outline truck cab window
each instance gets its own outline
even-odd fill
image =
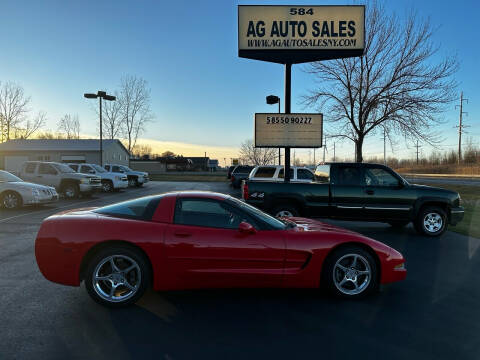
[[[361,173],[361,169],[358,167],[339,167],[337,171],[337,185],[354,185],[358,186],[362,185]]]
[[[365,182],[367,186],[379,186],[394,187],[399,185],[399,180],[390,173],[384,169],[380,168],[366,168],[365,171]]]

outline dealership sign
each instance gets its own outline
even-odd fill
[[[301,6],[297,5],[287,6],[239,5],[238,10],[238,42],[239,56],[242,57],[279,63],[290,64],[339,58],[358,56],[362,55],[365,47],[365,6],[361,5],[341,6]]]
[[[323,114],[308,114],[304,113],[300,114],[262,113],[255,113],[255,146],[258,147],[321,147],[322,143],[323,118]]]

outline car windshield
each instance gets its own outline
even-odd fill
[[[133,171],[128,167],[126,166],[120,166],[118,167],[124,171],[129,172]]]
[[[71,168],[68,166],[64,164],[53,164],[55,168],[61,172],[62,173],[75,173],[75,171]]]
[[[0,182],[23,182],[23,180],[16,176],[8,172],[4,171],[0,171]]]
[[[101,173],[105,173],[106,171],[105,169],[98,165],[94,164],[92,165],[97,172]]]
[[[111,216],[116,217],[128,218],[142,220],[151,220],[154,212],[162,196],[148,196],[140,198],[123,202],[117,203],[99,208],[93,211],[94,212]]]
[[[229,201],[233,203],[240,208],[255,218],[259,219],[272,227],[277,230],[283,230],[289,226],[286,222],[283,222],[270,215],[269,215],[258,209],[242,201],[232,197],[229,197]]]

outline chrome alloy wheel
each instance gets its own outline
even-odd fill
[[[105,258],[95,267],[92,280],[94,292],[103,299],[109,302],[121,302],[130,298],[136,294],[141,284],[141,271],[139,266],[136,261],[129,257],[124,255],[113,255]]]
[[[441,230],[443,226],[443,219],[441,215],[437,213],[433,212],[429,213],[427,213],[424,218],[423,223],[424,229],[428,232],[433,234]]]
[[[67,186],[64,191],[65,196],[70,199],[74,197],[75,197],[75,189],[71,186]]]
[[[102,183],[102,189],[104,192],[108,192],[112,191],[112,184],[108,181],[106,181]]]
[[[19,205],[19,201],[18,196],[13,193],[7,193],[7,194],[3,196],[3,206],[8,209],[14,209],[18,207]]]
[[[333,273],[333,281],[337,289],[342,293],[346,295],[356,295],[361,293],[367,289],[371,281],[372,273],[369,262],[361,255],[352,253],[353,254],[347,254],[338,259],[334,266]]]
[[[292,217],[294,216],[290,211],[286,210],[281,210],[276,213],[275,217]]]

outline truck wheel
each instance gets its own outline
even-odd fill
[[[80,193],[78,185],[74,183],[68,183],[63,186],[62,191],[64,195],[67,199],[75,199],[79,197],[79,193]]]
[[[392,227],[398,229],[402,228],[406,226],[411,222],[409,221],[391,221],[387,223]]]
[[[112,192],[114,188],[113,185],[112,181],[108,180],[104,180],[103,182],[102,180],[102,190],[105,192]]]
[[[85,280],[85,286],[88,293],[96,302],[109,307],[120,307],[129,305],[135,303],[144,293],[149,286],[151,277],[148,259],[138,250],[127,247],[115,245],[102,250],[94,256],[87,266]]]
[[[419,213],[415,222],[415,228],[420,234],[433,237],[442,235],[446,231],[447,227],[447,216],[445,212],[442,208],[434,206],[428,206],[421,209]]]
[[[322,273],[322,281],[327,287],[330,292],[337,296],[347,298],[357,298],[362,297],[378,289],[378,271],[376,261],[368,251],[356,246],[349,246],[340,248],[327,257]]]
[[[295,217],[299,216],[299,212],[296,207],[286,204],[283,204],[276,206],[272,212],[272,214],[276,217]]]
[[[143,183],[138,182],[138,180],[135,181],[135,186],[138,187],[142,187],[143,185]]]
[[[22,197],[17,193],[13,191],[7,191],[0,197],[1,205],[2,206],[7,209],[16,209],[22,206],[23,200],[22,202]]]

